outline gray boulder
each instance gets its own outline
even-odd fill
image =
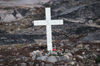
[[[47,58],[47,62],[49,62],[54,63],[58,61],[58,58],[55,56],[50,56]]]
[[[2,14],[4,15],[0,15],[1,17],[1,21],[7,22],[14,21],[17,19],[11,14]]]
[[[42,57],[38,57],[37,60],[46,61],[47,56],[40,56]]]

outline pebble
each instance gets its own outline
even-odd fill
[[[4,65],[0,63],[0,66],[4,66]]]
[[[47,56],[40,56],[42,57],[37,57],[37,60],[46,61]]]
[[[83,56],[85,53],[86,52],[82,52]]]
[[[75,65],[75,61],[70,61],[72,62],[68,62],[70,63],[68,64]]]
[[[98,66],[100,66],[100,63],[98,63]]]
[[[5,59],[0,59],[0,62],[3,62],[4,60]]]
[[[65,49],[66,54],[68,52],[70,51],[67,49]]]
[[[18,66],[16,63],[14,66]]]
[[[26,62],[28,61],[28,58],[26,57],[22,57],[22,60]]]
[[[85,57],[78,55],[77,56],[78,58],[83,59]]]
[[[37,50],[32,52],[31,51],[30,56],[33,56],[40,52],[41,51]]]
[[[34,63],[35,62],[29,62],[29,65],[32,66]]]
[[[79,51],[79,48],[72,48],[74,49],[70,52],[74,52],[72,53]]]
[[[20,29],[21,28],[17,28],[18,32]]]
[[[47,62],[49,62],[54,63],[58,61],[57,57],[55,56],[50,56],[47,58]]]
[[[76,59],[77,58],[73,58],[74,62]]]
[[[59,61],[63,61],[68,60],[65,56],[59,56],[58,59],[59,57]]]
[[[81,49],[83,48],[83,44],[80,44],[76,46],[76,48]]]
[[[39,64],[34,65],[37,66],[39,66]]]
[[[84,45],[84,48],[88,50],[90,49],[89,46],[90,45]]]
[[[69,60],[70,58],[68,54],[63,55]]]
[[[22,19],[24,17],[19,13],[17,15],[16,13],[16,17],[19,19]]]
[[[32,55],[32,60],[35,60],[36,59],[36,55],[34,55],[33,57]]]
[[[100,51],[100,49],[98,48],[95,50]]]
[[[17,58],[16,61],[20,61],[21,59],[22,58]]]
[[[5,37],[1,37],[0,39],[8,39]]]
[[[45,66],[53,66],[53,64],[45,64]]]
[[[43,66],[45,66],[45,63],[43,62],[40,64]]]
[[[31,52],[30,55],[32,58],[32,60],[35,60],[38,55],[39,57],[41,52],[38,50],[35,51]]]
[[[0,55],[0,59],[1,58],[4,56]]]
[[[21,63],[21,66],[27,66],[27,64],[25,63]]]

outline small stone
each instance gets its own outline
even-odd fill
[[[39,66],[39,64],[36,64],[36,66]]]
[[[95,50],[100,51],[100,49],[98,48]]]
[[[32,55],[32,60],[35,60],[36,59],[36,55],[34,55],[33,57]]]
[[[89,20],[88,22],[89,24],[93,24],[93,20]]]
[[[18,66],[16,63],[14,66]]]
[[[62,53],[62,51],[61,50],[57,50],[58,53]]]
[[[20,61],[21,59],[22,58],[17,58],[16,61]]]
[[[79,51],[79,49],[77,48],[72,48],[74,49],[70,52],[74,52],[72,53]]]
[[[31,51],[30,56],[33,56],[40,52],[41,51],[37,50],[32,52]]]
[[[10,24],[5,24],[7,26]]]
[[[45,66],[53,66],[53,64],[45,64]]]
[[[32,48],[32,44],[28,44],[28,47]]]
[[[22,60],[26,62],[28,61],[28,58],[26,57],[22,57]]]
[[[65,62],[64,66],[68,66],[67,62],[66,64]]]
[[[81,66],[78,64],[76,64],[76,66]]]
[[[98,66],[100,66],[100,63],[98,63]]]
[[[13,23],[17,25],[18,23],[17,22]]]
[[[0,59],[1,58],[4,56],[0,55]]]
[[[5,60],[1,59],[0,58],[0,62],[3,62]]]
[[[29,66],[32,66],[34,63],[35,62],[29,62]]]
[[[68,59],[64,56],[59,56],[59,61],[63,61]]]
[[[22,39],[23,42],[24,40],[24,42],[28,40],[26,39]]]
[[[78,58],[82,59],[85,58],[79,55],[77,55]]]
[[[60,65],[64,65],[66,63],[63,61],[61,61],[57,64]]]
[[[11,14],[6,14],[4,18],[3,17],[3,21],[8,22],[10,22],[16,20],[16,18]]]
[[[1,39],[8,39],[5,37],[1,37]]]
[[[48,62],[54,63],[58,61],[57,57],[55,56],[49,56],[47,59]]]
[[[17,19],[22,19],[24,17],[19,13],[17,14],[16,15]]]
[[[71,53],[67,53],[68,56],[72,57],[73,55]]]
[[[0,66],[4,66],[4,65],[0,63]]]
[[[84,48],[88,50],[90,49],[89,46],[90,45],[84,45]]]
[[[71,59],[70,58],[67,54],[65,55],[64,55],[67,59]]]
[[[49,54],[53,54],[57,55],[57,52],[54,51]]]
[[[20,29],[21,28],[17,28],[18,32]]]
[[[72,62],[68,62],[70,63],[68,64],[75,65],[75,61],[70,61]]]
[[[73,58],[74,62],[76,59],[77,58]]]
[[[27,66],[27,64],[25,63],[21,63],[21,66]]]
[[[46,61],[47,56],[40,56],[42,57],[37,57],[37,60]]]
[[[66,53],[64,56],[68,59],[72,58],[74,56],[70,53]]]
[[[43,66],[45,66],[45,63],[43,62],[40,64]]]
[[[81,49],[83,48],[83,44],[80,44],[76,46],[76,48]]]
[[[86,52],[82,52],[83,56],[85,53]]]
[[[65,52],[69,52],[69,50],[67,49],[65,49]]]
[[[8,46],[8,50],[11,50],[13,48],[9,47]]]
[[[91,58],[91,57],[88,53],[85,57],[89,59]]]
[[[37,56],[38,57],[39,57],[41,52],[38,50],[32,52],[31,51],[30,56],[32,56],[32,60],[35,60]]]

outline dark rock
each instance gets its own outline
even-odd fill
[[[32,66],[33,66],[34,62],[29,62],[29,65]]]
[[[0,59],[0,62],[3,62],[4,60],[5,59]]]

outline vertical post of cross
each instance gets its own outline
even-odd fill
[[[49,8],[47,8],[45,9],[46,13],[45,11],[46,17],[46,21],[47,25],[46,26],[47,38],[47,45],[48,45],[47,49],[50,51],[52,51],[52,31],[50,21],[51,23],[51,9]]]
[[[51,26],[54,25],[63,25],[63,20],[51,20],[51,9],[50,8],[47,8],[45,9],[46,13],[45,11],[46,16],[46,20],[41,20],[33,21],[34,25],[37,26],[42,25],[40,26],[45,25],[46,25],[46,29],[47,43],[47,49],[48,51],[52,51],[53,48],[52,43],[52,31]]]

